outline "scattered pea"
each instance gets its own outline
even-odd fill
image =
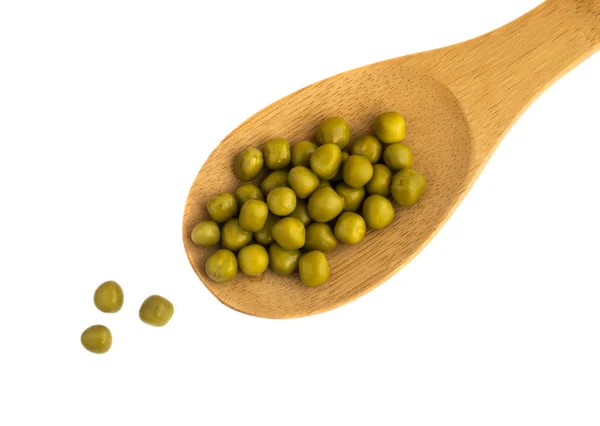
[[[169,322],[173,315],[174,311],[174,306],[170,301],[159,295],[151,295],[142,304],[139,310],[139,317],[146,324],[157,327],[163,327]]]
[[[108,313],[116,313],[122,308],[124,301],[124,294],[120,285],[114,281],[106,281],[97,288],[94,294],[94,304],[101,312]]]
[[[82,346],[90,352],[97,354],[103,354],[109,351],[112,345],[112,335],[109,329],[102,325],[94,325],[84,330],[80,338]]]

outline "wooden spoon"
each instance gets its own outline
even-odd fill
[[[268,106],[244,122],[223,140],[208,158],[191,187],[184,212],[183,237],[186,253],[197,275],[211,292],[225,305],[243,313],[266,318],[289,318],[306,316],[330,310],[353,300],[380,285],[410,261],[433,237],[454,211],[474,182],[503,137],[528,106],[550,85],[600,48],[600,0],[548,0],[527,14],[497,30],[461,44],[376,63],[346,72],[308,86]],[[339,247],[328,255],[331,272],[330,280],[321,287],[309,288],[301,284],[297,275],[285,278],[269,272],[258,278],[250,278],[239,274],[233,282],[221,284],[211,282],[204,272],[205,261],[214,250],[195,247],[189,236],[194,224],[208,218],[205,206],[209,197],[221,191],[234,191],[239,184],[233,170],[233,159],[236,153],[249,146],[261,147],[264,141],[273,137],[285,137],[292,143],[314,137],[316,125],[328,116],[342,116],[347,120],[354,136],[366,134],[377,114],[392,110],[403,114],[407,123],[406,142],[415,152],[415,168],[423,173],[428,183],[427,190],[417,205],[408,209],[397,209],[395,221],[384,230],[370,231],[360,245]]]

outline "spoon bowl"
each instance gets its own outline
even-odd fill
[[[435,235],[459,204],[510,127],[543,90],[600,47],[600,0],[549,0],[526,15],[495,31],[461,44],[377,63],[346,72],[316,83],[287,96],[258,112],[229,134],[208,157],[191,187],[184,211],[183,239],[186,252],[193,269],[212,294],[228,307],[247,314],[268,318],[294,318],[320,313],[348,303],[378,286],[407,264]],[[293,144],[302,140],[313,140],[317,125],[329,116],[344,116],[350,127],[353,138],[372,132],[371,125],[376,116],[386,111],[398,111],[405,117],[407,126],[406,143],[415,153],[415,168],[423,174],[427,182],[427,189],[418,203],[410,208],[397,208],[395,220],[384,230],[369,230],[362,243],[352,246],[340,244],[337,249],[327,254],[332,276],[322,287],[310,288],[301,284],[297,275],[282,277],[269,271],[259,277],[249,277],[239,274],[231,283],[214,283],[206,275],[204,268],[206,260],[215,249],[198,247],[191,242],[190,233],[196,223],[209,218],[205,205],[211,196],[220,192],[233,192],[240,184],[233,171],[233,159],[238,152],[249,146],[261,148],[265,141],[274,137],[284,137]]]

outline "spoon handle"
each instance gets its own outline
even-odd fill
[[[485,156],[489,155],[502,137],[530,104],[549,86],[569,71],[600,49],[600,0],[548,0],[524,16],[496,30],[470,41],[433,52],[428,62],[431,67],[428,71],[448,86],[460,102],[474,132],[475,147]]]

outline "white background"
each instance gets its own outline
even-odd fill
[[[600,55],[593,57],[549,89],[511,130],[467,198],[433,242],[407,267],[381,287],[349,305],[318,316],[288,321],[265,320],[242,315],[221,305],[196,278],[184,254],[180,233],[182,212],[189,187],[211,149],[241,121],[277,99],[315,81],[361,65],[466,40],[501,26],[539,4],[537,0],[369,1],[354,5],[347,1],[300,2],[64,1],[2,0],[0,8],[0,425],[112,425],[596,425],[600,424],[600,371],[599,172]],[[155,330],[139,322],[136,311],[145,297],[156,292],[172,300],[177,310],[167,327]],[[98,284],[112,278],[123,285],[127,302],[120,313],[107,316],[93,309],[92,294]],[[79,344],[80,331],[97,322],[111,327],[114,341],[110,352],[101,356],[88,353]]]

